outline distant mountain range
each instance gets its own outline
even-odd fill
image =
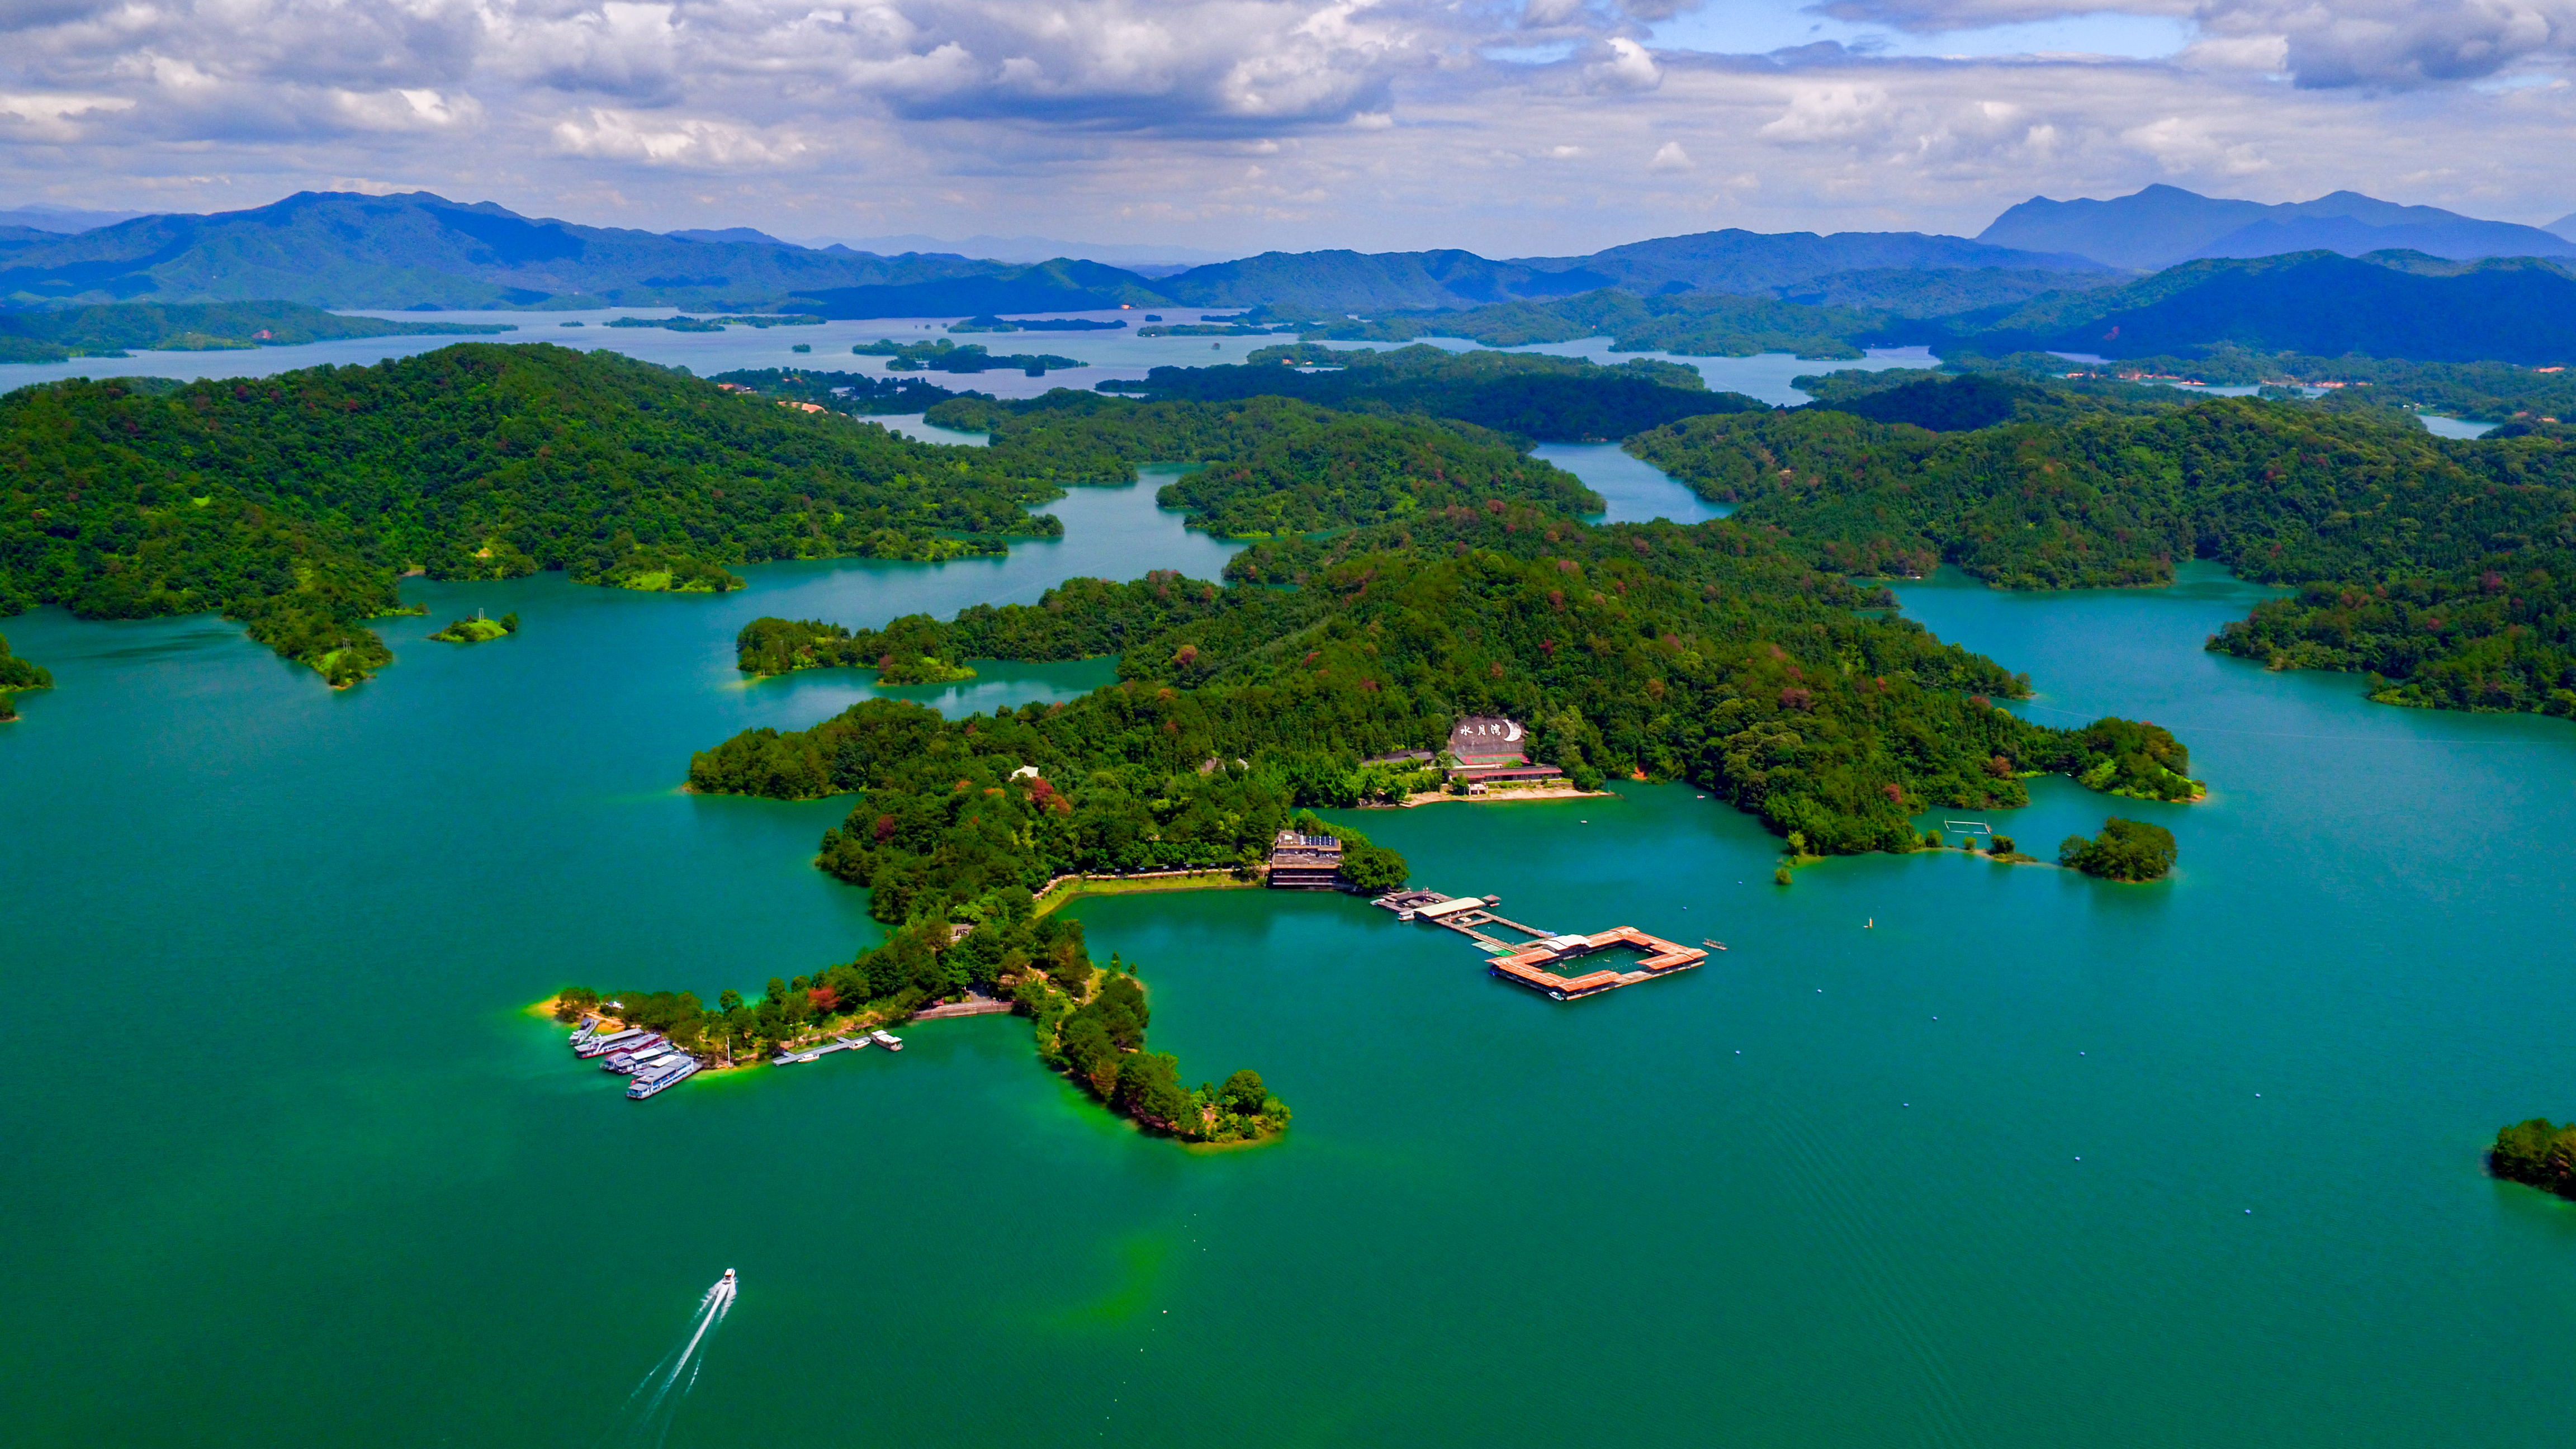
[[[2498,361],[2537,366],[2576,362],[2576,271],[2554,261],[2528,258],[2454,262],[2415,252],[2385,252],[2352,259],[2327,250],[2284,257],[2194,260],[2124,287],[2038,298],[2028,303],[1954,317],[1934,325],[1934,345],[1946,352],[1973,350],[1994,356],[2019,351],[2060,351],[2112,357],[2187,356],[2218,345],[2329,357],[2351,354],[2430,361]]]
[[[1977,239],[1996,246],[2074,253],[2116,266],[2151,271],[2202,258],[2249,258],[2325,249],[2353,257],[2376,251],[2409,250],[2456,261],[2505,256],[2576,256],[2576,242],[2552,230],[2473,218],[2437,208],[2401,205],[2342,190],[2311,201],[2273,205],[2209,197],[2168,185],[2151,185],[2132,195],[2108,200],[2034,198],[2006,210]]]
[[[282,300],[343,309],[422,310],[626,305],[719,308],[766,305],[795,292],[1012,272],[1005,264],[954,257],[881,257],[839,248],[816,250],[769,241],[696,240],[523,217],[491,203],[461,205],[426,192],[385,196],[307,192],[256,209],[208,215],[170,214],[142,217],[66,236],[0,238],[0,300],[12,305],[145,299],[160,302]]]
[[[2034,199],[2007,210],[1978,240],[1918,233],[1764,234],[1732,229],[1636,242],[1585,255],[1491,259],[1464,250],[1271,252],[1154,275],[1092,259],[1009,260],[913,249],[894,254],[800,245],[748,227],[655,232],[591,227],[433,196],[302,193],[251,211],[137,217],[73,232],[0,224],[0,311],[122,301],[167,305],[276,301],[347,310],[404,311],[665,306],[703,312],[797,312],[847,319],[1140,309],[1266,309],[1270,319],[1414,336],[1450,329],[1485,338],[1590,335],[1607,326],[1641,346],[1738,350],[1790,335],[1826,356],[1893,341],[1984,351],[2049,350],[2136,357],[2224,344],[2312,353],[2556,363],[2576,343],[2575,242],[2545,231],[2344,193],[2279,207],[2157,186],[2111,201]]]
[[[1136,270],[1150,276],[1182,271],[1194,266],[1229,260],[1239,254],[1160,244],[1073,242],[1044,237],[977,235],[949,240],[917,233],[872,237],[810,237],[798,239],[798,244],[816,247],[842,245],[857,250],[891,255],[909,252],[958,255],[1022,264],[1062,259],[1091,261]]]
[[[460,204],[426,192],[387,196],[302,192],[269,206],[225,214],[145,216],[68,236],[36,230],[0,231],[0,304],[19,306],[146,299],[158,302],[283,300],[344,309],[435,310],[626,305],[735,310],[782,308],[850,318],[1153,306],[1239,308],[1260,305],[1310,314],[1456,308],[1612,289],[1652,296],[1694,291],[1772,297],[1800,287],[1845,298],[1892,274],[1976,270],[2017,272],[2021,292],[2097,284],[2109,269],[2091,260],[1916,233],[1762,234],[1732,230],[1640,242],[1585,256],[1491,260],[1466,251],[1270,253],[1153,276],[1092,261],[1054,257],[1033,265],[946,253],[882,253],[796,245],[747,227],[661,234],[526,217],[490,203]]]
[[[126,211],[93,211],[39,204],[13,209],[0,209],[0,233],[11,229],[65,235],[74,234],[134,218],[145,213]]]

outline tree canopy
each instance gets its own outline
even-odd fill
[[[730,588],[729,563],[841,555],[918,559],[1001,553],[1010,537],[1061,533],[1054,518],[1025,511],[1059,492],[1052,484],[1013,475],[978,451],[921,444],[834,415],[803,413],[613,354],[541,345],[464,344],[401,360],[176,386],[74,379],[0,396],[0,614],[54,601],[87,618],[148,617],[217,609],[248,622],[253,636],[345,683],[391,659],[363,620],[398,608],[396,578],[408,567],[442,578],[506,577],[556,567],[585,582],[648,588]]]

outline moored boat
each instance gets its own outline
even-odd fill
[[[639,1045],[658,1034],[642,1028],[631,1028],[618,1032],[595,1037],[575,1048],[576,1054],[584,1059],[604,1055],[610,1052]]]
[[[889,1050],[898,1051],[903,1049],[903,1040],[882,1028],[870,1032],[870,1039]]]
[[[633,1074],[678,1053],[678,1049],[665,1042],[631,1053],[613,1053],[602,1066],[604,1070]]]
[[[631,1099],[641,1100],[657,1094],[700,1070],[701,1064],[696,1057],[683,1053],[675,1058],[655,1065],[653,1069],[638,1074],[628,1087],[626,1095]]]

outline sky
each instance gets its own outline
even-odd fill
[[[1645,237],[1714,229],[1976,231],[2027,196],[2114,196],[2157,182],[2267,202],[2343,189],[2537,225],[2576,211],[2576,95],[2568,84],[2576,0],[2133,0],[2094,10],[2043,0],[681,0],[0,0],[0,204],[201,212],[259,205],[298,190],[423,191],[602,226],[759,228],[785,237],[1012,234],[1219,251],[1460,247],[1494,256],[1572,254]]]

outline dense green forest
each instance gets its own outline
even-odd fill
[[[1159,401],[1223,402],[1259,396],[1291,397],[1344,411],[1425,415],[1459,420],[1535,441],[1598,441],[1616,439],[1692,415],[1760,410],[1765,405],[1739,394],[1709,392],[1695,367],[1639,359],[1609,368],[1578,358],[1486,351],[1454,353],[1424,344],[1389,350],[1339,350],[1315,344],[1258,348],[1240,365],[1193,368],[1155,367],[1146,379],[1102,381],[1096,390],[1146,396]]]
[[[1873,596],[1815,569],[1767,532],[1725,522],[1597,528],[1501,499],[1336,536],[1263,544],[1236,558],[1228,588],[1167,576],[1122,586],[1083,586],[943,627],[998,654],[1024,639],[1049,659],[1124,630],[1119,683],[1072,702],[950,722],[909,704],[873,699],[804,732],[749,731],[692,761],[695,788],[796,798],[860,791],[850,823],[825,841],[824,865],[877,886],[879,915],[904,920],[1067,870],[1233,864],[1287,808],[1351,804],[1386,791],[1393,776],[1360,763],[1368,755],[1441,745],[1456,716],[1499,712],[1528,723],[1534,753],[1589,786],[1612,774],[1693,779],[1827,853],[1913,848],[1909,816],[1926,808],[2021,805],[2029,773],[2069,772],[2102,789],[2187,799],[2187,754],[2161,729],[2109,720],[2082,732],[2040,728],[1988,702],[2026,687],[1991,662],[1937,642],[1914,624],[1853,613]]]
[[[1040,912],[1026,890],[993,895],[962,936],[940,922],[904,927],[853,960],[791,981],[774,978],[756,1003],[726,990],[712,1008],[686,991],[616,993],[621,1019],[667,1033],[684,1050],[742,1060],[872,1023],[901,1021],[927,1002],[971,989],[1010,997],[1032,1019],[1039,1057],[1113,1108],[1155,1130],[1193,1141],[1246,1141],[1273,1135],[1287,1127],[1290,1112],[1252,1070],[1237,1071],[1221,1085],[1182,1086],[1175,1057],[1146,1050],[1150,1005],[1133,966],[1116,959],[1105,972],[1092,963],[1080,921]],[[603,1002],[602,992],[576,986],[559,994],[557,1010],[568,1022]]]
[[[2058,423],[2106,413],[2138,414],[2159,413],[2188,404],[2191,396],[2167,388],[2120,382],[2072,384],[2055,379],[2045,384],[1996,372],[1974,371],[1957,374],[1925,369],[1893,369],[1881,372],[1844,371],[1824,378],[1799,377],[1792,381],[1816,399],[1800,410],[1839,411],[1879,423],[1905,423],[1935,432],[1973,431],[2013,422]]]
[[[1310,601],[1287,592],[1227,590],[1160,569],[1130,583],[1076,578],[1048,591],[1036,605],[975,605],[945,623],[921,614],[898,617],[879,629],[852,630],[837,624],[763,617],[746,625],[737,636],[738,667],[747,674],[772,675],[810,667],[883,667],[887,656],[1058,662],[1123,654],[1140,641],[1182,624],[1191,624],[1211,642],[1241,633],[1276,631],[1271,615],[1311,608]],[[1257,618],[1250,623],[1220,622],[1220,617],[1249,610]]]
[[[1490,499],[1529,500],[1563,512],[1599,511],[1605,503],[1570,474],[1530,458],[1508,440],[1468,424],[1351,414],[1279,397],[1256,397],[1233,403],[1139,402],[1059,388],[1035,399],[1003,403],[970,395],[939,405],[927,417],[934,425],[988,432],[993,464],[1013,474],[1067,484],[1133,482],[1139,463],[1205,463],[1157,493],[1160,505],[1189,512],[1190,526],[1233,537],[1259,537],[1370,524]]]
[[[342,684],[363,677],[392,656],[363,621],[397,608],[396,577],[410,566],[440,578],[506,577],[560,567],[580,581],[640,588],[729,588],[728,563],[833,556],[928,559],[1003,552],[1010,537],[1054,535],[1061,524],[1024,510],[1059,490],[1007,472],[981,450],[922,445],[838,416],[791,410],[621,356],[542,345],[465,344],[386,363],[187,384],[70,380],[0,396],[0,614],[54,601],[87,618],[148,617],[218,609],[247,623],[253,636]]]
[[[50,672],[43,667],[13,654],[5,636],[0,636],[0,690],[18,690],[50,688],[54,685]]]
[[[2168,582],[2177,559],[2217,558],[2248,579],[2304,586],[2297,598],[2267,603],[2211,641],[2213,648],[2276,666],[2376,672],[2375,696],[2394,703],[2576,714],[2576,443],[2545,435],[2471,441],[2435,439],[2402,412],[2206,398],[2177,409],[1942,434],[1829,409],[1693,419],[1631,439],[1630,449],[1710,497],[1741,501],[1740,520],[1785,529],[1829,566],[1861,573],[1920,574],[1943,561],[2003,587],[2044,588]]]
[[[2061,846],[2058,864],[2098,877],[2131,883],[2159,880],[2169,873],[2178,855],[2175,837],[2168,829],[2144,822],[2110,816],[2096,837],[2068,836]]]
[[[292,345],[337,339],[405,335],[474,335],[515,331],[514,326],[340,316],[319,308],[288,302],[167,304],[125,303],[0,312],[0,363],[60,361],[79,356],[122,358],[132,349],[179,350],[223,350]]]
[[[1610,336],[1613,351],[1659,351],[1696,356],[1748,356],[1767,351],[1786,351],[1811,358],[1858,358],[1864,355],[1856,341],[1884,331],[1888,319],[1878,313],[1840,306],[1814,306],[1755,297],[1698,292],[1642,297],[1607,289],[1570,297],[1500,303],[1454,312],[1390,314],[1365,321],[1339,321],[1308,328],[1301,335],[1309,339],[1408,341],[1427,336],[1461,337],[1495,346],[1513,346]]]
[[[2501,1129],[2488,1157],[2491,1172],[2498,1177],[2539,1187],[2565,1197],[2576,1198],[2576,1122],[2560,1127],[2541,1117]]]
[[[956,373],[976,373],[995,370],[1017,370],[1036,377],[1048,371],[1088,365],[1076,359],[1049,354],[994,355],[981,344],[960,345],[943,337],[931,342],[900,343],[887,339],[852,346],[853,355],[887,357],[890,372],[929,371]]]
[[[808,402],[854,416],[916,414],[961,394],[922,378],[883,376],[843,372],[796,369],[742,369],[712,375],[707,380],[783,401]]]

